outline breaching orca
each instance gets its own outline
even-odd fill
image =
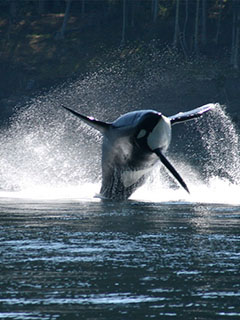
[[[63,106],[66,109],[89,125],[101,132],[103,136],[102,153],[102,184],[100,192],[100,197],[104,199],[125,200],[139,187],[143,184],[155,164],[159,159],[178,181],[183,188],[189,193],[188,187],[176,170],[167,159],[164,154],[170,144],[171,138],[171,126],[177,123],[187,121],[200,116],[204,113],[213,109],[216,105],[211,103],[187,112],[181,112],[173,116],[167,117],[156,111],[152,110],[143,110],[130,112],[123,115],[111,123],[103,122],[80,114],[75,111]]]

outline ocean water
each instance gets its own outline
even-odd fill
[[[0,319],[167,319],[238,319],[240,315],[240,284],[239,280],[240,262],[240,205],[225,203],[189,202],[181,200],[155,202],[134,200],[118,203],[89,199],[31,199],[18,196],[18,198],[6,197],[0,199],[0,213],[1,217],[0,232],[1,269],[0,276]]]
[[[8,127],[0,130],[0,319],[124,319],[240,319],[240,177],[239,134],[224,107],[218,106],[216,110],[199,119],[183,125],[181,133],[174,137],[167,156],[183,177],[191,191],[190,195],[180,188],[159,163],[145,185],[135,192],[127,202],[102,201],[94,196],[99,192],[101,181],[100,156],[101,150],[101,137],[62,109],[61,104],[87,112],[87,106],[91,103],[97,107],[92,111],[101,119],[113,120],[120,111],[118,109],[110,115],[101,105],[109,104],[113,111],[119,99],[116,88],[110,92],[105,92],[107,82],[109,89],[109,79],[100,82],[98,76],[94,75],[85,81],[79,81],[34,98],[23,108],[17,110]]]

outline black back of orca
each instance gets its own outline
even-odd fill
[[[100,193],[103,198],[122,200],[128,199],[133,192],[144,183],[153,166],[158,160],[158,158],[149,148],[146,140],[148,135],[157,124],[162,115],[152,110],[148,110],[146,111],[132,112],[125,115],[116,120],[105,134],[103,139],[102,152],[102,184]]]

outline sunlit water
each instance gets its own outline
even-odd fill
[[[61,104],[83,111],[87,115],[89,104],[95,106],[94,115],[101,119],[113,120],[120,111],[115,106],[121,101],[125,108],[130,108],[122,97],[124,92],[117,87],[118,80],[95,74],[85,80],[76,82],[31,100],[26,107],[17,112],[8,128],[1,131],[0,136],[0,294],[0,319],[7,319],[213,319],[240,319],[240,175],[239,136],[230,118],[222,106],[202,118],[182,126],[182,134],[174,138],[173,147],[167,156],[183,177],[191,191],[190,195],[180,188],[159,163],[145,185],[134,193],[130,200],[121,203],[100,201],[95,195],[99,193],[101,181],[100,154],[101,137],[60,108]],[[140,84],[135,85],[135,91],[131,93],[132,100],[139,101],[142,88]],[[109,109],[103,109],[101,105],[108,105]],[[115,108],[116,112],[108,113]]]
[[[91,201],[65,200],[31,200],[9,198],[0,200],[1,218],[0,234],[1,260],[0,281],[1,285],[0,300],[0,319],[166,319],[238,319],[240,315],[239,301],[240,297],[240,284],[239,280],[240,264],[240,206],[213,204],[170,202],[161,203],[143,202],[131,200],[121,203],[102,202],[96,199]]]

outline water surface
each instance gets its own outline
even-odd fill
[[[125,203],[103,202],[93,197],[100,191],[101,171],[101,136],[64,111],[61,104],[104,121],[113,121],[123,112],[156,107],[143,104],[149,100],[149,90],[165,83],[156,81],[163,76],[158,64],[149,69],[143,78],[129,80],[130,73],[118,66],[94,72],[84,79],[77,79],[33,98],[17,111],[7,126],[0,131],[0,319],[37,319],[41,320],[60,319],[106,320],[177,319],[240,319],[240,147],[239,132],[224,108],[220,106],[197,120],[173,127],[173,139],[167,156],[189,187],[191,194],[186,194],[160,165],[155,168],[148,182]],[[156,108],[165,115],[169,115],[168,105],[163,100]],[[175,112],[186,111],[198,106],[185,106]]]
[[[184,319],[238,319],[240,315],[240,230],[240,205],[178,202],[164,202],[156,203],[131,200],[122,203],[102,202],[94,199],[90,200],[62,199],[54,200],[14,199],[9,197],[0,199],[0,214],[1,220],[0,229],[1,261],[0,284],[0,319],[7,319]]]

